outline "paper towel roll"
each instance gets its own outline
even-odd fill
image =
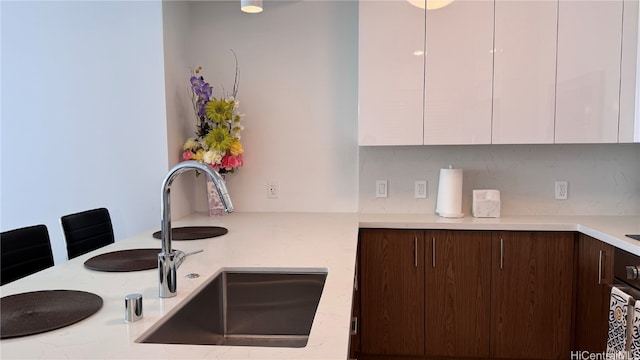
[[[454,169],[451,167],[448,169],[441,169],[440,173],[437,197],[436,212],[440,217],[459,218],[465,216],[462,212],[462,196],[463,174],[463,169]]]

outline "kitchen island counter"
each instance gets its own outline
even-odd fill
[[[347,359],[348,352],[353,282],[357,244],[358,214],[250,213],[239,212],[219,217],[209,217],[201,214],[191,215],[179,220],[174,220],[172,226],[222,226],[230,230],[227,234],[215,238],[173,242],[173,248],[187,252],[203,249],[203,253],[189,256],[178,270],[177,297],[162,299],[158,297],[158,269],[122,273],[93,271],[84,268],[84,262],[95,255],[124,249],[161,247],[161,241],[152,237],[153,232],[160,229],[150,229],[142,234],[115,243],[1,287],[2,296],[37,290],[60,289],[80,290],[95,293],[104,299],[103,307],[91,317],[64,328],[40,334],[5,340],[0,342],[0,357],[4,359],[22,358],[31,359],[216,359]],[[238,267],[259,269],[266,268],[315,268],[326,269],[328,273],[306,348],[294,348],[145,344],[135,341],[190,295],[223,269]],[[124,296],[133,293],[143,293],[143,319],[132,323],[124,323]],[[193,280],[184,276],[193,273],[201,275]]]

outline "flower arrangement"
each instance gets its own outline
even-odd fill
[[[213,97],[213,89],[210,84],[206,82],[201,74],[203,67],[191,68],[190,91],[193,107],[197,121],[196,137],[191,137],[184,143],[182,156],[182,160],[195,160],[209,165],[221,174],[230,173],[243,166],[243,160],[242,155],[244,151],[241,141],[240,133],[244,128],[240,123],[242,115],[238,114],[238,102],[236,98],[238,87],[238,70],[236,58],[236,73],[232,95],[218,98]]]

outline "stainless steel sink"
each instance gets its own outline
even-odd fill
[[[142,335],[136,342],[145,343],[244,346],[283,347],[302,347],[306,346],[313,321],[322,292],[327,274],[327,270],[313,269],[284,270],[280,269],[260,270],[226,269],[208,283],[181,307],[168,316],[166,320]]]

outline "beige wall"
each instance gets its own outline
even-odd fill
[[[168,10],[179,12],[184,11],[184,3],[165,3],[165,21],[168,17],[174,20],[165,24],[165,51],[180,51],[182,57],[165,65],[168,76],[179,81],[178,74],[188,72],[187,65],[201,65],[206,79],[214,86],[214,95],[220,96],[223,86],[229,92],[233,85],[234,59],[229,49],[233,49],[238,56],[240,68],[240,86],[239,91],[240,111],[245,114],[243,138],[245,166],[228,178],[227,183],[237,211],[288,211],[349,212],[357,211],[357,153],[357,1],[265,1],[265,11],[260,14],[243,14],[238,1],[188,2],[188,26],[183,15],[167,14]],[[179,96],[187,94],[188,78],[185,74],[183,83],[167,80],[167,102],[175,105],[168,113],[170,148],[169,158],[179,159],[174,137],[182,135],[184,141],[191,133],[184,134],[183,119],[192,116],[190,108],[185,109]],[[206,211],[204,179],[197,179],[195,190],[195,204],[198,211]],[[266,189],[267,181],[277,181],[280,194],[279,199],[268,199]],[[183,183],[182,190],[191,186]]]

